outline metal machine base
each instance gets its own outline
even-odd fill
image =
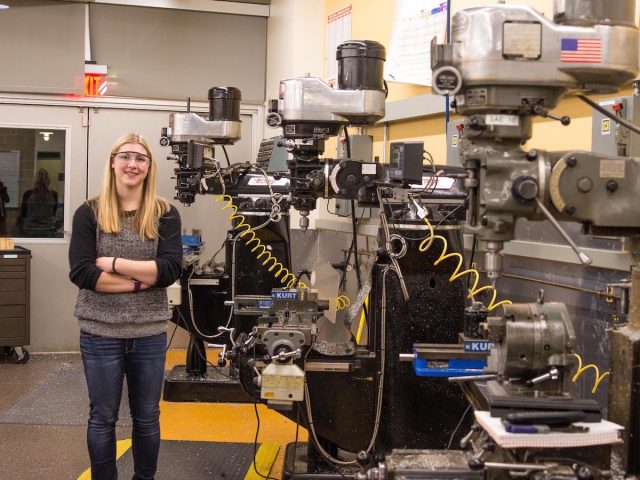
[[[163,400],[174,402],[197,402],[220,403],[253,403],[253,399],[244,391],[237,376],[228,377],[228,368],[214,369],[209,368],[202,377],[188,374],[184,365],[178,365],[165,374]]]
[[[340,467],[328,465],[326,462],[319,460],[309,462],[308,443],[297,442],[288,444],[285,451],[282,475],[282,480],[338,480],[342,479],[355,480],[355,476],[358,471],[358,466],[341,467],[339,472],[336,470]]]

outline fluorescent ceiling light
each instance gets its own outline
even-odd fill
[[[8,9],[9,7],[9,5],[4,4],[0,3],[0,10],[4,9]]]

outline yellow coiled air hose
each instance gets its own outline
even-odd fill
[[[232,197],[226,194],[221,194],[216,197],[215,202],[226,201],[221,210],[232,210],[227,219],[233,224],[234,219],[239,222],[233,227],[241,232],[236,237],[243,240],[252,253],[256,256],[257,260],[262,260],[262,265],[268,267],[268,271],[273,273],[276,279],[280,280],[281,284],[289,288],[296,287],[306,289],[310,288],[303,282],[298,280],[296,286],[296,276],[289,271],[276,257],[272,255],[267,246],[258,238],[254,229],[247,223],[244,215],[238,213],[238,208],[233,202]],[[336,300],[338,310],[344,309],[351,305],[349,297],[344,294],[340,294]]]
[[[478,294],[482,292],[492,290],[493,294],[492,298],[487,308],[489,312],[502,305],[512,304],[511,300],[505,300],[495,303],[497,295],[497,291],[494,286],[488,285],[478,288],[480,275],[478,271],[472,268],[461,271],[463,267],[464,260],[461,254],[456,252],[447,253],[448,245],[446,238],[440,235],[435,235],[434,228],[426,216],[424,220],[429,229],[429,235],[419,244],[419,251],[423,253],[430,249],[435,239],[441,240],[443,244],[443,249],[438,259],[434,263],[435,267],[448,258],[456,258],[458,262],[455,270],[449,278],[450,283],[467,274],[474,275],[474,280],[468,294],[467,298],[472,299]]]

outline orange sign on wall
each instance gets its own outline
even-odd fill
[[[88,63],[85,64],[84,87],[84,96],[88,96],[92,97],[97,96],[104,96],[107,92],[107,66]]]
[[[93,74],[85,73],[84,80],[84,96],[102,96],[106,94],[107,90],[107,75]]]

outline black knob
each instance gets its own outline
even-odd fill
[[[518,177],[513,183],[512,187],[512,191],[515,197],[522,202],[528,202],[535,199],[538,193],[538,185],[536,179],[532,177],[525,177]]]
[[[564,208],[564,213],[568,215],[572,215],[574,214],[576,210],[575,206],[571,204],[567,204]]]
[[[574,167],[577,163],[577,158],[573,156],[571,156],[566,160],[566,164],[570,167]]]
[[[578,479],[581,480],[591,480],[595,477],[594,476],[593,472],[587,467],[583,466],[579,466],[576,473]]]
[[[468,461],[468,467],[472,470],[479,470],[483,468],[485,463],[481,460],[476,458],[473,458]]]
[[[526,154],[526,158],[530,161],[532,161],[536,159],[538,155],[538,153],[536,149],[530,149]]]
[[[359,451],[356,458],[357,462],[360,466],[365,467],[369,465],[370,461],[370,455],[365,451]]]
[[[614,180],[610,180],[606,182],[606,189],[609,193],[613,193],[617,190],[619,186],[617,182]]]

